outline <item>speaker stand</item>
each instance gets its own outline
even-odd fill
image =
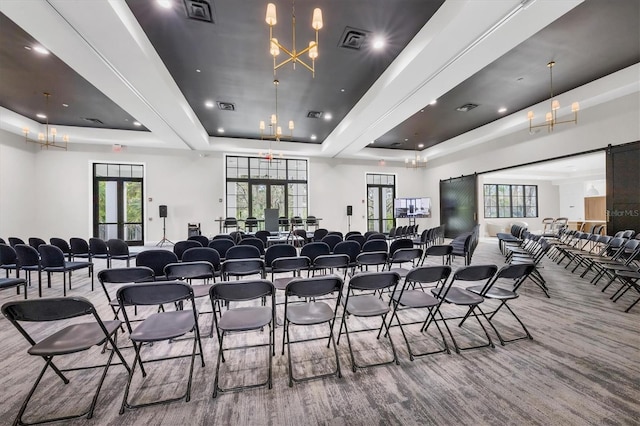
[[[175,245],[174,243],[166,238],[166,217],[163,217],[163,238],[155,245],[161,247],[166,243],[173,245]]]
[[[351,216],[349,215],[347,216],[348,220],[348,232],[350,232],[351,220]]]

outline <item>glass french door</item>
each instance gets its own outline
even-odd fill
[[[283,184],[258,183],[258,184],[251,184],[251,196],[252,216],[253,216],[259,219],[264,219],[264,210],[268,208],[277,208],[279,211],[279,216],[286,216],[286,208],[285,185]]]
[[[133,171],[132,168],[143,166],[104,164],[94,164],[94,209],[93,232],[94,236],[107,240],[113,238],[122,239],[130,245],[144,245],[143,230],[143,188],[142,169]],[[137,175],[141,177],[133,177]]]
[[[386,233],[395,225],[395,220],[393,214],[393,203],[395,196],[395,176],[391,175],[387,175],[367,174],[367,230]]]

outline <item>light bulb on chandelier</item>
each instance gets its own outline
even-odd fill
[[[45,98],[46,107],[45,124],[45,132],[39,132],[38,135],[37,140],[29,138],[30,129],[24,126],[22,130],[25,137],[26,142],[39,144],[41,148],[49,149],[51,147],[67,150],[68,148],[69,136],[66,134],[62,135],[62,140],[63,144],[56,142],[57,130],[56,128],[49,128],[49,99],[51,94],[44,92],[43,94]]]
[[[265,20],[269,27],[269,51],[273,58],[273,63],[274,77],[277,70],[286,64],[292,63],[295,70],[296,63],[300,64],[312,72],[313,77],[315,77],[315,61],[318,57],[318,32],[323,26],[322,12],[320,8],[315,8],[313,11],[311,25],[315,32],[315,41],[310,41],[307,47],[297,52],[296,43],[296,27],[295,4],[292,0],[292,35],[293,33],[292,47],[290,50],[279,43],[278,39],[273,37],[273,28],[277,23],[276,7],[274,3],[268,3]],[[282,50],[288,57],[278,64],[276,58]],[[311,60],[311,65],[308,65],[303,59],[303,54],[307,54]]]

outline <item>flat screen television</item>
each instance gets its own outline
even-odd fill
[[[422,197],[420,198],[398,198],[394,199],[394,218],[431,218],[431,199],[427,197]]]

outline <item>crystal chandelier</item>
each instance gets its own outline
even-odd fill
[[[274,77],[276,74],[276,70],[286,64],[291,62],[294,68],[297,62],[312,72],[313,77],[315,77],[315,60],[318,56],[318,32],[323,26],[322,13],[320,8],[315,8],[313,12],[311,25],[315,32],[315,41],[310,41],[307,47],[297,52],[296,45],[296,27],[295,4],[296,3],[292,2],[292,32],[293,38],[291,51],[278,42],[278,39],[273,37],[273,27],[277,24],[276,7],[274,3],[268,3],[267,8],[265,21],[269,26],[269,36],[270,42],[269,47],[269,51],[273,58],[273,63]],[[280,53],[282,50],[288,57],[278,64],[275,59]],[[301,56],[308,53],[312,65],[308,65]]]
[[[25,136],[25,141],[27,142],[39,144],[41,148],[49,149],[49,147],[57,148],[67,150],[68,146],[69,138],[66,134],[62,135],[62,140],[63,144],[56,142],[57,130],[56,128],[49,128],[49,99],[51,95],[45,91],[43,94],[45,98],[46,105],[45,126],[45,132],[38,132],[37,140],[29,138],[30,129],[27,126],[22,129]]]
[[[553,99],[554,95],[553,88],[553,68],[556,62],[552,61],[547,64],[550,74],[550,91],[551,111],[546,113],[545,118],[545,123],[536,125],[532,124],[534,117],[533,111],[528,111],[529,129],[530,133],[532,133],[533,129],[538,128],[546,127],[549,132],[553,131],[554,127],[559,124],[573,123],[576,124],[578,120],[579,102],[572,102],[571,109],[574,114],[573,119],[560,121],[557,120],[557,111],[560,107],[559,101]]]

